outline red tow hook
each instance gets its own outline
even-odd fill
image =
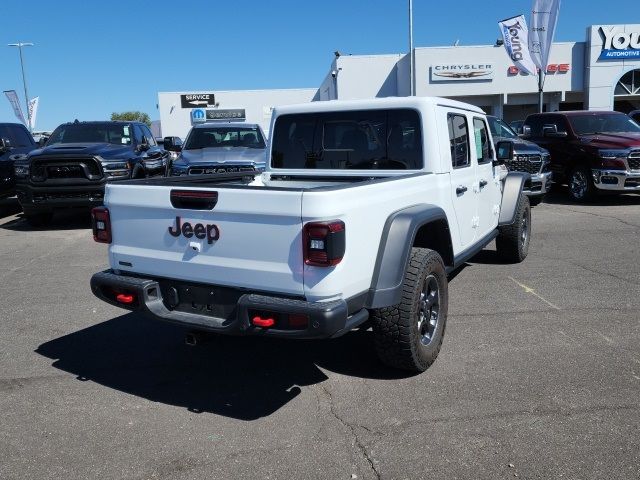
[[[257,316],[255,316],[252,320],[253,325],[265,328],[273,327],[271,326],[275,325],[275,320],[272,318],[264,318]]]
[[[120,303],[129,305],[130,304],[134,303],[135,299],[135,295],[131,294],[127,294],[121,293],[116,296],[116,301]]]

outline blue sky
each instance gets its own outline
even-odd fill
[[[108,119],[112,111],[141,110],[157,120],[157,91],[164,91],[317,87],[329,69],[335,49],[347,54],[399,53],[408,50],[407,0],[324,0],[320,2],[283,0],[233,2],[229,1],[119,1],[69,0],[54,2],[19,0],[2,0],[0,7],[0,86],[2,90],[15,89],[24,103],[18,51],[5,45],[20,41],[34,42],[36,46],[25,48],[25,66],[30,97],[41,97],[36,129],[52,129],[64,121]],[[414,0],[414,40],[416,46],[450,45],[459,40],[462,45],[492,44],[499,35],[497,20],[530,11],[531,0],[450,1]],[[604,1],[563,0],[555,41],[584,41],[586,26],[593,24],[640,23],[638,0],[617,0],[614,5]],[[0,121],[16,121],[7,99],[0,97]]]

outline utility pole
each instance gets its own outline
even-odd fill
[[[22,47],[30,46],[34,46],[34,43],[24,42],[19,42],[17,43],[8,44],[8,46],[13,47],[18,47],[19,51],[20,60],[22,75],[24,90],[25,97],[26,111],[28,119],[27,121],[28,125],[27,126],[30,133],[32,133],[31,120],[31,113],[29,109],[29,97],[27,91],[27,86],[25,74],[23,56],[22,51]]]
[[[413,0],[409,0],[409,29],[410,67],[410,95],[413,96],[415,95],[415,78],[414,55],[413,32]]]

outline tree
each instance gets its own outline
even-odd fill
[[[111,121],[138,121],[144,123],[148,126],[152,124],[149,115],[145,113],[138,111],[127,111],[125,112],[113,112],[111,115]]]

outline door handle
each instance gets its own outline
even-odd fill
[[[479,183],[479,185],[480,189],[481,189],[487,185],[489,183],[485,180],[481,180]]]
[[[465,193],[468,190],[466,186],[458,186],[456,189],[456,193],[457,195],[461,195]]]

